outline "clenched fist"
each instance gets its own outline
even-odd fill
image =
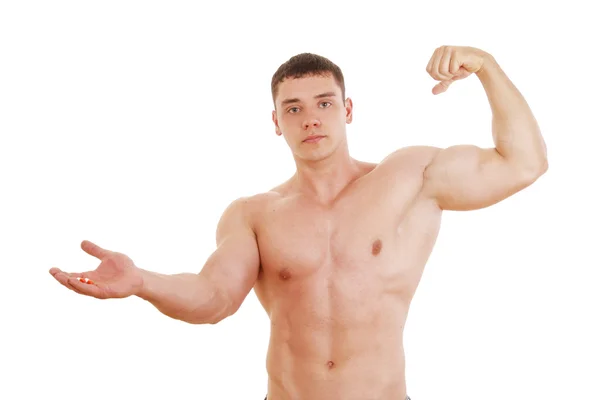
[[[433,79],[440,81],[432,90],[433,94],[436,95],[445,92],[454,81],[466,78],[473,73],[479,72],[484,65],[485,59],[489,54],[477,48],[460,46],[441,46],[435,50],[426,68],[427,71]]]

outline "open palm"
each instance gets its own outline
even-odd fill
[[[91,242],[84,240],[81,244],[81,248],[87,253],[99,259],[101,262],[96,270],[80,273],[68,273],[56,268],[51,268],[49,272],[59,282],[66,287],[78,293],[102,299],[113,298],[123,298],[135,294],[141,289],[143,281],[141,271],[136,267],[131,259],[124,254],[107,250],[102,248]],[[85,280],[90,280],[90,283],[86,283]]]

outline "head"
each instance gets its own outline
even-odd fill
[[[284,137],[295,158],[310,161],[316,161],[328,157],[342,146],[347,152],[346,125],[352,121],[352,99],[345,99],[345,88],[344,79],[341,69],[327,58],[309,53],[302,53],[291,58],[279,67],[273,76],[271,86],[274,109],[272,117],[277,135]],[[316,135],[324,137],[316,142],[307,142],[305,138]]]

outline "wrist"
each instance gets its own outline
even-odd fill
[[[493,70],[499,66],[496,61],[492,55],[486,52],[482,52],[482,64],[479,70],[475,74],[481,79],[486,79]]]
[[[135,292],[134,295],[142,299],[150,301],[152,297],[153,292],[153,288],[157,287],[156,282],[159,278],[157,274],[150,271],[139,268],[137,269],[141,279],[141,283]]]

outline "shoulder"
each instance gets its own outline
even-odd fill
[[[423,145],[408,146],[400,148],[387,155],[378,165],[377,169],[385,173],[389,172],[394,174],[402,171],[416,173],[423,173],[439,153],[442,149],[438,147]]]
[[[222,219],[235,219],[239,221],[241,220],[254,230],[266,210],[276,201],[282,197],[281,194],[275,191],[267,191],[263,192],[239,197],[231,201],[225,208],[223,212]]]
[[[416,145],[412,146],[408,146],[397,149],[385,157],[380,163],[380,165],[393,163],[408,163],[420,165],[428,165],[437,155],[442,149],[434,146],[420,145]]]
[[[266,203],[270,201],[274,196],[274,192],[265,192],[256,194],[243,196],[237,198],[231,201],[226,207],[224,213],[237,214],[244,215],[248,216],[258,211],[264,207]]]

